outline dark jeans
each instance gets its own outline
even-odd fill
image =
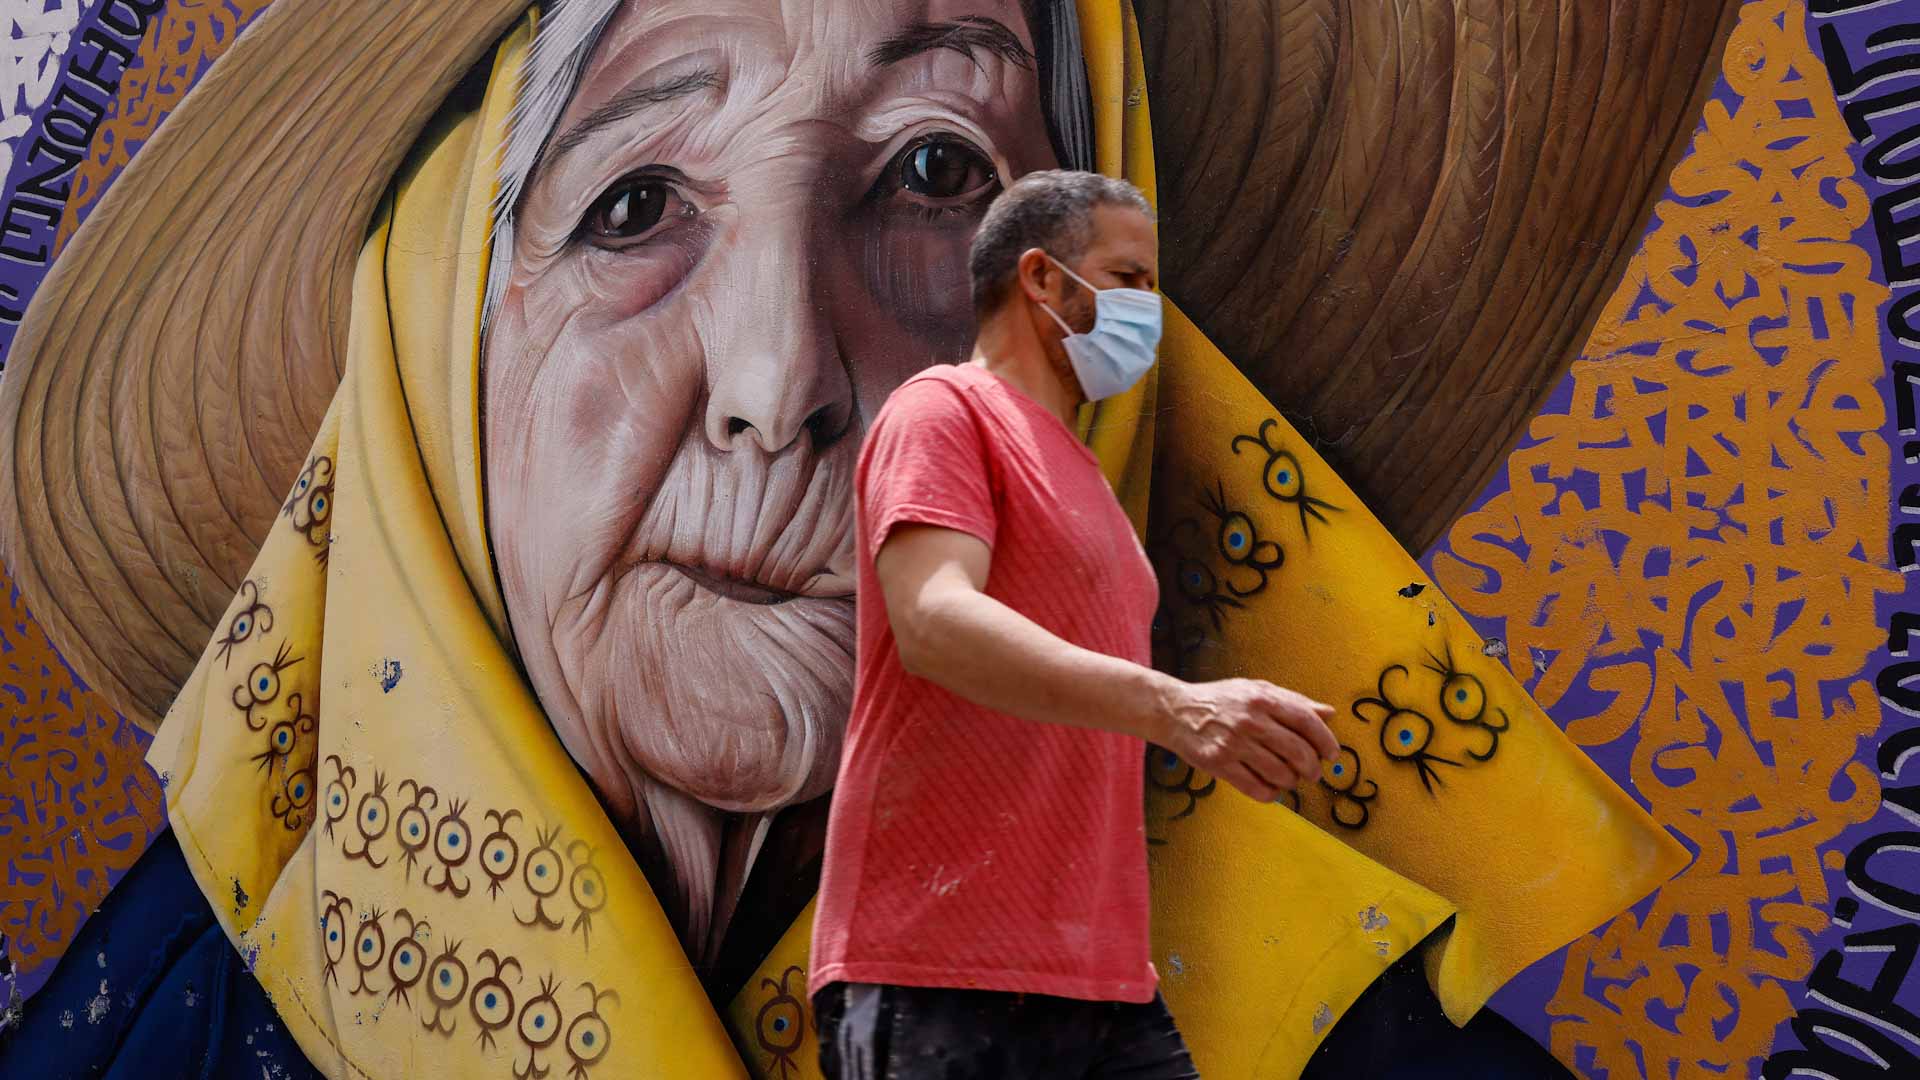
[[[828,1080],[1122,1080],[1195,1080],[1198,1076],[1172,1018],[1159,996],[1147,1004],[1085,1001],[1034,994],[837,983],[824,988],[814,1000],[823,1073]]]

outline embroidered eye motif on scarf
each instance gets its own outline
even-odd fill
[[[1312,541],[1309,519],[1322,523],[1328,523],[1327,512],[1338,512],[1342,509],[1309,494],[1306,476],[1297,457],[1283,446],[1271,442],[1273,430],[1280,426],[1276,418],[1263,421],[1255,435],[1237,435],[1229,442],[1233,454],[1239,455],[1243,443],[1257,447],[1267,455],[1262,467],[1261,478],[1264,489],[1271,497],[1296,508],[1304,542]]]
[[[241,606],[229,618],[225,634],[216,640],[217,652],[224,666],[230,666],[233,650],[251,640],[254,635],[271,632],[274,622],[273,610],[260,599],[259,587],[253,579],[242,581],[239,588],[236,603]]]
[[[315,559],[324,566],[328,560],[329,546],[328,527],[333,507],[334,485],[334,465],[331,457],[320,455],[311,458],[297,479],[288,501],[284,504],[282,513],[316,550]]]
[[[292,655],[292,644],[284,640],[278,647],[272,660],[253,664],[245,679],[233,688],[231,699],[234,705],[240,711],[249,730],[260,731],[268,725],[267,710],[281,697],[283,672],[301,662],[301,658]]]
[[[1380,748],[1391,761],[1415,767],[1423,785],[1431,795],[1440,778],[1435,765],[1459,767],[1461,762],[1430,752],[1435,729],[1432,720],[1411,705],[1398,703],[1388,687],[1389,678],[1396,674],[1404,678],[1409,672],[1407,666],[1395,664],[1384,670],[1377,681],[1377,696],[1360,698],[1352,706],[1353,715],[1377,729]]]
[[[1203,773],[1171,751],[1152,745],[1147,747],[1145,773],[1149,787],[1150,804],[1166,799],[1174,811],[1164,815],[1159,823],[1164,826],[1191,816],[1196,810],[1200,801],[1216,791],[1217,780]],[[1167,837],[1156,837],[1149,834],[1150,846],[1168,843]]]
[[[1260,593],[1268,586],[1270,574],[1278,571],[1284,562],[1284,551],[1276,541],[1261,538],[1257,525],[1247,513],[1229,504],[1223,483],[1217,483],[1215,489],[1202,495],[1203,505],[1218,523],[1215,539],[1216,554],[1228,565],[1222,582],[1234,597],[1243,599]],[[1198,523],[1188,519],[1180,524],[1198,528]]]
[[[371,790],[359,790],[359,772],[335,754],[325,758],[326,783],[320,794],[325,833],[345,859],[381,869],[397,861],[403,882],[412,880],[412,869],[420,867],[422,884],[434,892],[462,901],[474,890],[476,868],[486,882],[486,901],[498,901],[504,893],[514,919],[522,926],[579,933],[583,944],[590,944],[593,918],[607,907],[610,893],[602,871],[595,865],[594,849],[580,838],[564,837],[559,825],[530,829],[519,809],[476,808],[468,799],[448,796],[444,790],[411,777],[392,779],[376,770]],[[474,820],[485,826],[477,836]],[[307,802],[313,802],[309,777]]]
[[[402,1004],[411,1007],[409,994],[425,975],[427,968],[427,954],[421,939],[430,934],[430,928],[425,921],[416,919],[406,908],[399,908],[394,913],[396,931],[403,920],[408,926],[404,934],[397,934],[392,948],[387,958],[386,971],[391,984],[387,994],[388,1000],[397,1000]]]
[[[788,1080],[792,1071],[800,1068],[795,1056],[803,1045],[809,1028],[803,996],[807,973],[800,966],[789,966],[777,981],[769,976],[761,978],[761,988],[772,993],[756,1014],[755,1033],[760,1050],[769,1055],[769,1065],[764,1074]],[[794,991],[793,979],[799,977],[799,994]]]
[[[1490,761],[1498,751],[1500,735],[1509,729],[1510,718],[1504,707],[1490,706],[1485,685],[1479,677],[1459,670],[1454,661],[1451,646],[1445,645],[1440,655],[1428,654],[1428,661],[1424,666],[1442,678],[1438,701],[1440,713],[1455,724],[1481,729],[1488,737],[1485,749],[1466,749],[1467,756],[1479,762]],[[1490,718],[1490,713],[1498,714],[1498,723]]]
[[[434,829],[434,850],[438,861],[437,865],[429,865],[423,874],[423,880],[435,891],[448,893],[457,898],[464,898],[471,889],[470,879],[462,869],[472,852],[473,846],[471,833],[463,817],[467,804],[464,800],[452,800],[448,812],[439,822]]]
[[[420,785],[410,778],[401,780],[396,790],[404,797],[409,791],[413,793],[398,815],[396,841],[400,845],[403,864],[403,879],[410,880],[411,871],[430,842],[432,835],[432,821],[428,813],[437,807],[439,800],[438,794],[432,787]]]
[[[503,976],[512,973],[518,982],[521,966],[517,959],[486,949],[478,955],[478,963],[491,966],[493,972],[477,982],[468,998],[469,1011],[479,1027],[478,1041],[483,1048],[495,1048],[495,1034],[510,1024],[514,1015],[514,997]]]
[[[1350,829],[1360,829],[1366,825],[1370,813],[1368,805],[1378,794],[1378,784],[1362,776],[1362,763],[1357,750],[1342,743],[1336,758],[1323,766],[1319,784],[1332,795],[1331,816],[1336,825]]]

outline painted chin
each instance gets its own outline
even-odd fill
[[[642,774],[723,811],[770,811],[824,794],[832,785],[851,699],[856,624],[852,594],[823,579],[805,583],[798,592],[702,568],[667,562],[648,562],[629,567],[596,596],[605,598],[602,610],[592,600],[554,631],[564,669],[586,673],[597,692],[581,697],[586,723],[598,727],[593,740],[614,750],[608,768],[620,774],[593,778],[605,789],[634,787]]]

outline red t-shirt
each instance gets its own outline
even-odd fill
[[[838,981],[1027,992],[1094,1000],[1150,1001],[1158,980],[1150,961],[1148,888],[1143,817],[1143,742],[1128,736],[999,714],[904,672],[874,574],[873,555],[896,524],[919,523],[968,532],[994,548],[986,592],[1068,642],[1146,665],[1157,589],[1148,559],[1092,454],[1055,415],[981,367],[963,365],[931,368],[899,386],[876,416],[858,462],[858,637],[855,692],[839,780],[833,796],[812,946],[810,990]]]

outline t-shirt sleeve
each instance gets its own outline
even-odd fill
[[[859,518],[872,552],[877,552],[896,525],[921,524],[962,531],[993,546],[997,527],[988,447],[978,420],[959,389],[936,379],[920,379],[901,385],[888,400],[867,435],[859,493]]]

